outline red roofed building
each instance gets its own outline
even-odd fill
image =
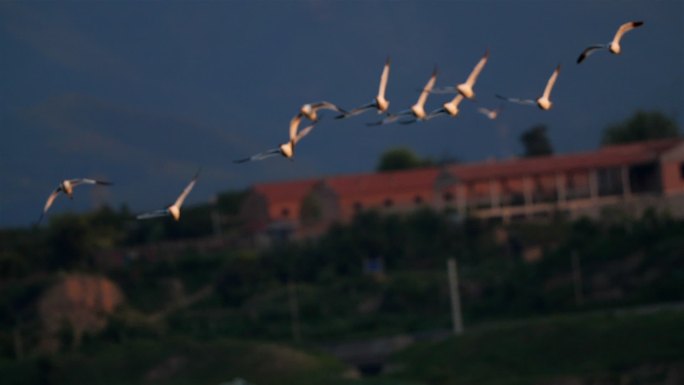
[[[684,142],[679,138],[604,147],[596,151],[563,155],[452,165],[431,168],[330,177],[315,179],[254,185],[243,206],[242,214],[251,231],[281,238],[319,236],[334,222],[349,222],[358,212],[374,209],[384,212],[407,212],[422,206],[428,206],[436,210],[450,210],[462,217],[468,215],[485,219],[507,221],[526,218],[547,216],[558,213],[575,218],[583,215],[596,216],[606,207],[616,207],[636,213],[648,207],[668,211],[677,216],[684,216]]]

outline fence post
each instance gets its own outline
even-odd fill
[[[451,302],[451,308],[453,328],[454,334],[459,335],[463,333],[463,326],[462,315],[459,291],[458,290],[458,281],[457,264],[455,258],[449,258],[447,262],[449,285],[449,290]]]

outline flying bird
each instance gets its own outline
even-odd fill
[[[547,110],[551,109],[553,103],[550,100],[550,95],[557,78],[560,71],[561,66],[559,64],[554,71],[548,81],[541,97],[540,97],[535,100],[527,99],[511,98],[507,97],[497,94],[496,96],[501,99],[511,102],[519,104],[528,105],[536,105],[543,110]]]
[[[503,106],[499,106],[498,108],[494,109],[490,109],[482,107],[477,110],[480,113],[486,116],[488,119],[493,120],[497,119],[499,114],[503,111]]]
[[[298,114],[290,121],[289,141],[280,145],[279,147],[270,149],[251,156],[246,158],[235,160],[234,163],[243,163],[251,161],[257,161],[279,155],[281,155],[288,159],[293,159],[294,154],[295,145],[314,128],[315,124],[308,126],[301,130],[299,128],[302,116]]]
[[[69,199],[73,199],[73,188],[79,185],[86,184],[107,185],[111,185],[111,182],[97,180],[93,179],[83,178],[76,179],[67,179],[62,181],[55,190],[51,193],[46,202],[43,211],[40,216],[37,223],[40,223],[43,217],[52,205],[54,201],[61,192],[67,195]]]
[[[396,114],[391,115],[380,121],[373,123],[369,123],[369,125],[379,125],[392,123],[399,120],[405,116],[409,116],[413,118],[403,123],[411,123],[418,120],[426,120],[427,114],[424,109],[424,106],[429,95],[433,88],[436,81],[437,73],[437,69],[436,65],[430,78],[422,90],[416,103],[409,109],[401,111]]]
[[[577,61],[578,64],[585,60],[589,55],[598,50],[606,49],[610,52],[614,54],[620,54],[621,50],[620,41],[622,37],[625,33],[643,25],[643,21],[632,21],[623,24],[619,27],[612,41],[608,43],[604,44],[596,44],[585,48],[578,58]]]
[[[346,113],[337,116],[336,119],[342,119],[358,115],[368,110],[375,108],[379,114],[386,112],[389,106],[389,102],[385,96],[391,62],[389,56],[386,60],[381,76],[378,93],[373,102],[363,106],[353,109]]]
[[[164,209],[157,210],[141,214],[136,217],[138,219],[147,219],[168,216],[172,216],[175,221],[179,221],[180,217],[180,209],[184,201],[195,185],[199,174],[199,170],[191,181],[185,188],[180,195],[173,204]]]
[[[322,102],[309,103],[305,104],[300,108],[299,115],[305,117],[311,121],[315,123],[318,121],[318,110],[331,110],[343,114],[348,112],[340,108],[334,104],[326,101],[320,101]]]
[[[445,114],[455,117],[459,114],[460,110],[459,110],[458,106],[464,98],[463,94],[458,93],[452,100],[444,104],[442,108],[433,111],[427,116],[426,121],[440,115]]]
[[[461,94],[466,98],[471,100],[474,99],[475,95],[473,88],[480,74],[487,62],[489,54],[489,50],[486,50],[482,57],[473,69],[465,82],[458,85],[454,87],[445,87],[437,90],[433,90],[432,93],[451,93],[456,92]]]

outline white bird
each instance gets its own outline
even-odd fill
[[[288,159],[293,159],[294,153],[295,145],[303,138],[310,133],[310,131],[314,128],[315,124],[308,126],[301,130],[299,128],[302,116],[298,114],[290,121],[289,137],[289,141],[280,145],[279,147],[270,149],[246,158],[235,160],[234,163],[243,163],[251,161],[257,161],[278,155],[281,155]]]
[[[482,107],[477,110],[480,113],[484,115],[491,120],[494,120],[498,118],[498,115],[502,112],[503,108],[502,106],[497,107],[499,108],[494,109],[490,109]]]
[[[79,178],[77,179],[67,179],[62,181],[55,190],[51,193],[46,202],[42,213],[37,223],[41,223],[40,222],[45,214],[52,205],[54,201],[61,192],[67,195],[69,199],[73,199],[73,188],[79,185],[84,184],[90,184],[109,185],[113,184],[110,182],[97,180],[93,179],[83,178]]]
[[[511,98],[496,94],[498,98],[511,102],[526,105],[536,105],[543,110],[549,110],[552,106],[553,103],[550,100],[550,95],[559,73],[561,66],[559,64],[554,71],[548,81],[545,88],[543,93],[540,97],[535,100],[527,99]]]
[[[180,209],[184,201],[195,185],[199,174],[199,170],[191,181],[185,188],[180,195],[173,204],[164,209],[157,210],[141,214],[136,217],[138,219],[147,219],[166,216],[172,216],[175,221],[179,221],[180,217]]]
[[[354,109],[344,114],[337,116],[336,119],[341,119],[358,115],[368,110],[375,108],[378,114],[386,112],[389,106],[389,102],[385,97],[391,62],[389,56],[386,60],[381,76],[378,93],[373,102],[363,106]]]
[[[456,117],[460,111],[458,107],[461,102],[464,98],[463,94],[458,93],[452,100],[444,104],[443,103],[443,107],[432,112],[427,116],[426,121],[442,114],[447,114],[453,117]]]
[[[482,57],[473,69],[465,82],[458,85],[454,87],[445,87],[437,90],[433,90],[432,93],[452,93],[456,92],[461,94],[466,98],[471,100],[474,99],[475,95],[473,88],[480,74],[487,62],[489,54],[489,50],[487,50]]]
[[[427,116],[424,107],[427,99],[433,88],[436,81],[437,73],[437,67],[435,67],[430,78],[423,89],[416,103],[408,109],[389,116],[379,122],[371,123],[368,125],[379,125],[392,123],[400,119],[405,116],[411,116],[413,119],[403,122],[404,123],[411,123],[418,120],[425,120]]]
[[[604,44],[596,44],[585,48],[578,58],[577,61],[578,64],[584,60],[591,54],[597,50],[607,49],[614,54],[620,54],[621,50],[620,41],[622,37],[625,33],[643,25],[643,21],[632,21],[623,24],[619,27],[612,41],[608,43]]]
[[[314,123],[318,121],[318,111],[321,110],[326,110],[324,109],[335,111],[342,114],[348,113],[334,104],[326,101],[319,101],[321,102],[309,103],[305,104],[300,108],[299,115],[305,117]]]

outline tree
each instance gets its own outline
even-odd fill
[[[401,147],[388,150],[382,154],[379,163],[377,167],[377,171],[384,172],[382,171],[403,170],[430,166],[434,163],[428,159],[421,159],[410,149],[405,147]]]
[[[523,156],[526,157],[543,156],[553,154],[553,149],[546,133],[547,129],[545,125],[541,124],[533,127],[521,134],[520,139],[525,149]]]
[[[660,112],[656,111],[637,111],[633,116],[619,123],[614,124],[606,128],[603,133],[602,141],[602,145],[607,145],[649,140],[657,139],[679,137],[679,128],[674,120]]]

